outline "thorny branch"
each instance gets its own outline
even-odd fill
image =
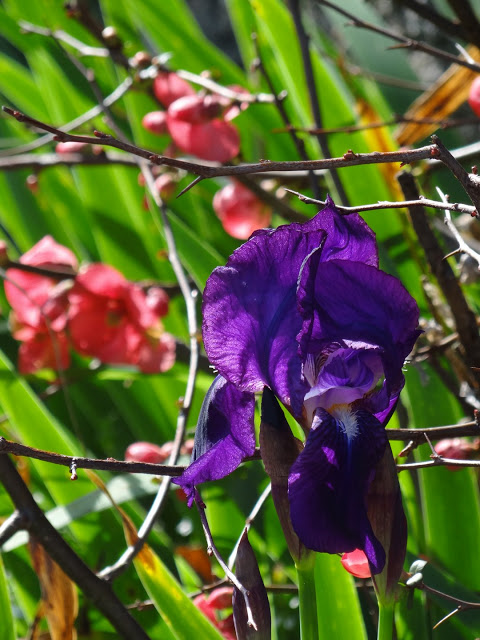
[[[416,161],[433,158],[444,159],[436,144],[424,146],[417,149],[388,152],[354,153],[351,149],[345,153],[343,157],[303,161],[282,161],[278,162],[266,160],[251,164],[245,164],[234,166],[212,166],[159,155],[151,151],[117,139],[111,135],[95,131],[95,136],[74,135],[35,119],[19,111],[4,106],[3,111],[19,121],[49,132],[56,139],[60,141],[72,141],[83,142],[94,145],[109,146],[122,150],[149,161],[155,165],[164,165],[179,168],[203,178],[261,173],[273,171],[280,171],[285,172],[301,170],[312,170],[338,168],[371,164],[396,163],[409,164]]]

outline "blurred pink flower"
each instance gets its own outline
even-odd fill
[[[213,201],[213,207],[223,226],[226,232],[232,236],[239,239],[247,239],[255,230],[266,227],[270,224],[272,212],[271,208],[263,203],[254,193],[237,181],[233,181],[215,193]]]
[[[69,326],[70,334],[73,345],[81,354],[95,357],[106,363],[117,364],[134,364],[144,373],[164,372],[173,366],[175,359],[175,342],[174,337],[164,331],[158,310],[158,300],[150,298],[139,286],[126,280],[122,274],[112,267],[98,263],[89,265],[80,272],[70,293]],[[166,307],[163,302],[162,315]]]
[[[218,618],[216,611],[227,609],[232,607],[232,599],[233,589],[230,587],[223,587],[214,590],[207,596],[204,594],[195,597],[193,601],[195,605],[214,625],[220,632],[226,640],[236,640],[236,636],[233,618],[232,614],[222,619]]]
[[[10,320],[13,336],[22,342],[19,352],[19,369],[22,374],[31,373],[43,368],[66,369],[69,364],[68,342],[64,331],[67,323],[68,291],[70,283],[42,275],[11,268],[6,271],[5,293],[12,310]],[[46,236],[19,258],[20,263],[54,270],[58,268],[71,270],[73,277],[77,268],[77,261],[73,253],[65,247],[56,243],[51,236]]]

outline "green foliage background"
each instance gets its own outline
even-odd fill
[[[125,368],[88,369],[87,362],[77,358],[69,375],[79,380],[57,395],[41,400],[39,395],[53,378],[47,374],[24,379],[15,372],[17,344],[11,337],[7,321],[8,305],[3,298],[0,341],[0,409],[5,418],[0,424],[0,434],[31,446],[67,454],[122,458],[127,445],[140,439],[160,443],[173,439],[179,399],[184,393],[188,365],[179,361],[167,374],[146,376]],[[131,280],[150,279],[174,285],[173,271],[164,256],[165,240],[157,213],[142,208],[144,190],[137,184],[137,168],[110,166],[46,169],[39,174],[39,192],[33,195],[24,184],[30,170],[0,171],[0,235],[9,242],[11,255],[23,253],[46,234],[71,248],[83,262],[100,261],[113,265]],[[153,55],[171,51],[170,67],[200,73],[207,68],[222,85],[239,84],[253,91],[269,91],[260,74],[249,70],[255,53],[249,33],[257,32],[259,48],[277,91],[288,90],[285,106],[293,124],[306,127],[312,123],[299,49],[290,15],[281,0],[225,0],[244,63],[241,69],[204,37],[183,0],[100,0],[98,9],[105,24],[115,26],[129,56],[146,47]],[[60,127],[97,104],[88,82],[50,38],[21,32],[19,20],[65,31],[93,47],[99,44],[76,20],[67,17],[60,0],[3,0],[0,6],[0,97],[3,103]],[[424,581],[437,588],[475,602],[480,588],[480,515],[477,477],[471,469],[452,473],[441,468],[400,476],[409,525],[408,559],[429,558]],[[126,547],[120,519],[83,472],[73,484],[66,469],[33,460],[27,463],[31,489],[40,505],[90,567],[99,568],[115,561]],[[149,592],[161,613],[150,607],[135,614],[152,638],[189,638],[181,610],[173,621],[162,607],[179,583],[187,594],[197,590],[202,581],[175,550],[180,545],[205,546],[199,521],[172,490],[149,542],[168,571],[146,579],[132,567],[116,584],[116,591],[126,604],[145,599]],[[201,291],[211,270],[224,262],[239,243],[226,235],[212,209],[212,197],[225,179],[204,181],[170,205],[169,217],[183,265]],[[366,100],[382,119],[415,96],[383,87],[366,77],[347,77],[337,63],[343,52],[328,34],[312,28],[315,73],[326,127],[355,125],[357,101]],[[371,594],[356,587],[336,556],[318,558],[317,576],[320,637],[362,640],[375,636]],[[221,551],[228,556],[241,532],[247,516],[268,480],[259,462],[254,462],[202,491],[213,535]],[[41,592],[25,546],[25,537],[18,533],[3,549],[0,573],[0,640],[24,637],[34,617]],[[468,640],[480,635],[480,612],[472,611],[454,617],[432,633],[432,626],[452,608],[448,602],[407,593],[396,610],[398,638]],[[417,428],[455,423],[464,416],[460,406],[427,364],[407,367],[404,397],[410,426]],[[365,216],[378,236],[383,268],[399,276],[425,312],[418,261],[412,256],[405,212],[384,209]],[[288,135],[272,132],[283,125],[274,105],[253,105],[236,119],[241,135],[244,161],[299,159]],[[250,537],[266,584],[294,582],[295,573],[272,505],[269,501],[255,522]],[[148,84],[139,83],[111,108],[124,133],[138,145],[161,152],[163,141],[141,128],[142,115],[157,108]],[[401,78],[414,79],[405,50],[384,53],[385,44],[355,29],[348,31],[349,52],[357,62]],[[350,201],[356,205],[399,197],[392,179],[376,165],[340,170]],[[112,494],[139,526],[158,486],[151,478],[111,477],[101,473]],[[275,638],[298,638],[297,604],[292,594],[271,596]],[[93,70],[104,96],[112,92],[126,76],[126,71],[104,58],[87,57],[81,61]],[[38,134],[7,116],[0,119],[0,145],[12,149],[37,138]],[[116,638],[111,626],[80,596],[89,625],[80,625],[79,638]],[[361,153],[375,150],[365,133],[339,134],[330,139],[332,155],[341,155],[349,148]],[[183,300],[175,297],[166,328],[185,343],[188,339]],[[207,373],[200,373],[189,428],[192,434],[202,399],[212,379]],[[357,0],[344,0],[341,6],[374,21],[381,21],[373,6]],[[0,487],[0,520],[13,512],[9,497]],[[82,127],[81,132],[107,129],[100,116]],[[292,198],[289,205],[310,216],[316,211]],[[316,141],[305,138],[310,157],[320,157]],[[418,449],[419,458],[429,457],[427,445]],[[184,188],[193,177],[185,175],[178,188]],[[52,141],[38,151],[54,150]],[[212,629],[201,637],[219,637]],[[475,287],[468,292],[477,306]],[[399,426],[395,416],[389,426]]]

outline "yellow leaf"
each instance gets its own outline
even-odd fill
[[[46,618],[52,640],[75,640],[77,636],[74,624],[78,611],[78,601],[77,592],[74,584],[70,579],[46,552],[42,546],[34,537],[30,535],[29,547],[34,569],[39,579],[42,596],[42,613]]]
[[[413,103],[405,115],[406,118],[418,120],[430,120],[441,121],[445,119],[467,100],[471,83],[479,74],[465,67],[453,64],[444,72],[431,88],[418,97]],[[412,145],[416,142],[425,138],[438,129],[438,125],[425,123],[407,122],[398,127],[395,133],[395,137],[400,146]],[[469,46],[466,51],[476,61],[480,61],[480,50],[473,46]]]

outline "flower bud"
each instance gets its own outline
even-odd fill
[[[125,461],[134,461],[148,463],[160,464],[164,462],[168,456],[168,453],[161,447],[152,443],[142,441],[133,443],[127,447],[125,454]]]
[[[56,153],[63,154],[78,153],[84,151],[89,146],[88,143],[83,142],[71,141],[64,142],[60,142],[56,145],[55,149]]]
[[[148,113],[143,117],[142,122],[142,126],[148,131],[154,134],[159,135],[163,135],[168,133],[167,125],[166,121],[167,117],[165,111],[154,111]]]
[[[375,472],[375,476],[370,485],[367,497],[368,517],[374,533],[385,550],[386,560],[383,572],[372,576],[377,596],[380,602],[387,604],[395,600],[406,554],[407,532],[407,526],[405,514],[403,508],[397,470],[390,446],[387,446],[383,457],[377,465]]]
[[[468,102],[471,108],[476,115],[480,117],[480,76],[477,76],[471,85],[469,93]]]
[[[471,458],[476,459],[478,456],[480,441],[469,442],[462,438],[447,438],[440,441],[434,447],[436,453],[440,456],[444,458],[459,460],[465,460]],[[452,471],[458,471],[463,467],[452,465],[446,465],[446,468]]]
[[[207,96],[203,97],[196,95],[188,95],[180,98],[170,105],[169,110],[169,116],[175,119],[195,124],[204,123],[217,117],[221,114],[222,106],[215,96]]]

